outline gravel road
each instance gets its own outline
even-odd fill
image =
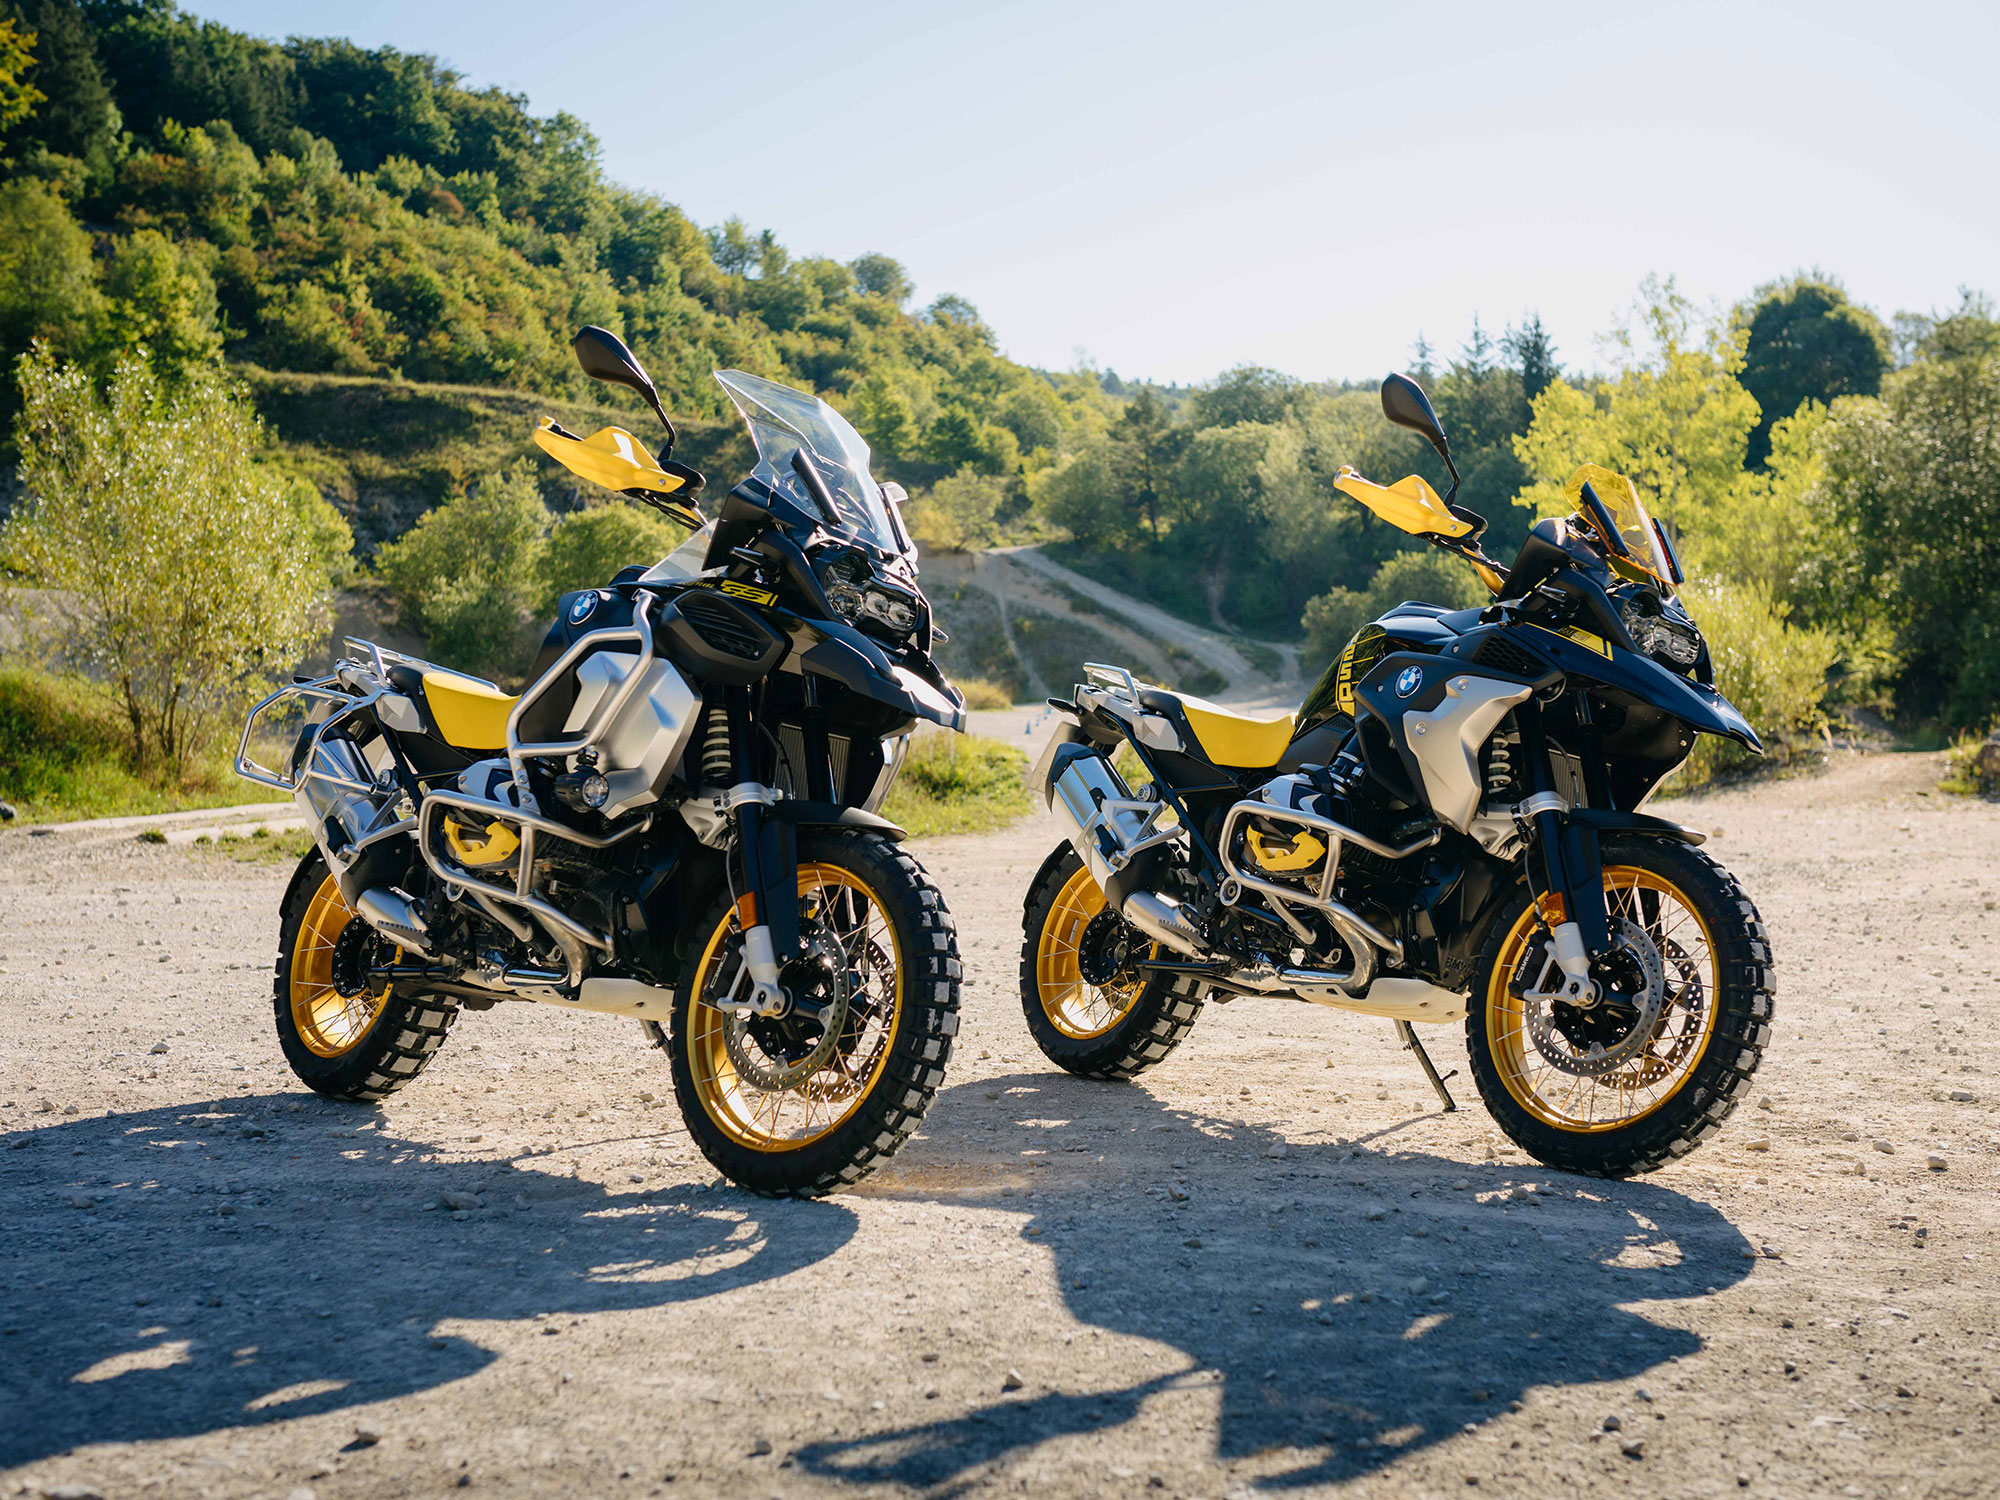
[[[1181,1051],[1134,1086],[1082,1084],[1044,1066],[1021,1024],[1015,981],[1020,893],[1055,834],[1039,815],[1006,834],[922,844],[960,919],[969,977],[960,1049],[924,1132],[861,1189],[822,1204],[766,1203],[718,1183],[679,1128],[663,1061],[627,1022],[520,1005],[466,1017],[425,1078],[378,1109],[321,1102],[291,1080],[271,1035],[268,966],[284,872],[200,849],[0,832],[0,1495],[374,1497],[441,1494],[686,1495],[1339,1495],[1992,1496],[2000,1463],[2000,1118],[1996,1117],[1999,807],[1933,795],[1934,757],[1853,756],[1820,775],[1678,803],[1762,906],[1779,954],[1779,1030],[1751,1106],[1689,1163],[1621,1185],[1552,1174],[1508,1149],[1459,1076],[1462,1112],[1443,1116],[1387,1024],[1271,1000],[1210,1007]],[[1433,1032],[1441,1067],[1465,1066],[1457,1037]]]

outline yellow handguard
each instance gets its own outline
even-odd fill
[[[1343,466],[1334,481],[1335,487],[1405,533],[1424,538],[1468,563],[1488,590],[1498,596],[1506,584],[1504,571],[1481,551],[1471,537],[1475,526],[1459,517],[1421,476],[1412,474],[1387,487],[1362,477],[1352,466]]]
[[[1445,503],[1421,476],[1412,474],[1387,487],[1366,479],[1350,466],[1343,466],[1334,482],[1335,487],[1399,529],[1411,535],[1456,538],[1469,534],[1474,526],[1454,516]]]
[[[551,419],[542,418],[533,436],[538,446],[569,470],[596,484],[644,500],[696,530],[706,523],[699,511],[681,499],[669,499],[688,482],[681,476],[667,472],[638,438],[618,427],[604,427],[586,439],[569,432]]]

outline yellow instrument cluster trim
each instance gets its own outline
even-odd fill
[[[480,681],[434,668],[423,673],[424,695],[432,717],[447,744],[466,750],[497,750],[506,747],[505,724],[518,699]]]

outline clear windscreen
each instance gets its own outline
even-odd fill
[[[1629,556],[1625,560],[1648,573],[1661,584],[1671,588],[1673,573],[1650,516],[1628,477],[1598,465],[1588,464],[1579,467],[1567,482],[1565,493],[1572,510],[1593,520],[1581,494],[1586,482],[1611,516],[1612,523]]]
[[[904,547],[881,491],[869,473],[870,450],[858,432],[823,400],[794,388],[734,369],[715,372],[749,429],[760,460],[752,476],[784,493],[809,514],[822,515],[831,529],[847,531],[863,541],[896,554]],[[831,517],[796,469],[792,459],[803,448],[826,482],[834,513]]]

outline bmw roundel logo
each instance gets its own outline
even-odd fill
[[[572,602],[567,613],[567,619],[572,625],[582,623],[594,613],[598,603],[598,594],[593,591],[582,594]]]
[[[1421,688],[1423,683],[1423,673],[1420,667],[1413,665],[1404,669],[1395,680],[1394,689],[1399,698],[1409,698]]]

